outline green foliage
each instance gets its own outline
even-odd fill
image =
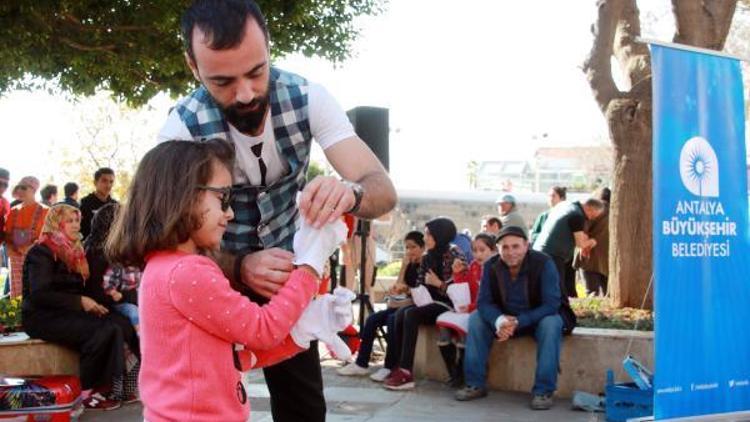
[[[179,20],[191,0],[65,0],[61,1],[39,0],[5,0],[0,2],[0,94],[13,89],[33,89],[57,85],[65,91],[78,95],[91,95],[98,89],[108,89],[117,98],[135,106],[144,104],[156,94],[163,91],[175,95],[183,94],[195,86],[195,81],[184,63],[182,43],[179,34]],[[351,42],[359,35],[353,19],[359,16],[380,13],[386,0],[257,0],[266,16],[270,33],[272,57],[279,58],[293,52],[300,52],[307,56],[319,56],[337,63],[350,55]]]
[[[21,297],[13,299],[7,296],[0,298],[0,327],[0,333],[6,330],[9,330],[17,328],[21,326]]]
[[[378,276],[398,276],[400,271],[402,262],[400,261],[394,261],[386,265],[378,270]]]
[[[306,176],[306,181],[310,181],[316,177],[325,175],[325,169],[323,165],[318,162],[314,161],[310,161],[307,171]]]
[[[578,326],[582,327],[597,328],[628,329],[626,330],[652,331],[654,327],[653,313],[647,310],[631,308],[615,308],[610,298],[598,296],[591,296],[578,299],[571,299],[571,306],[578,318]]]

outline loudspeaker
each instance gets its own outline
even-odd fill
[[[389,169],[389,111],[385,108],[362,106],[347,111],[347,115],[353,126],[356,133],[369,147],[387,170]]]

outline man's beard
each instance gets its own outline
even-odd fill
[[[227,121],[240,132],[246,134],[256,134],[259,128],[262,126],[269,102],[268,91],[263,96],[254,98],[250,103],[244,103],[236,102],[227,107],[220,106]]]

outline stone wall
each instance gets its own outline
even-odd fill
[[[607,369],[614,369],[617,382],[630,381],[622,369],[622,361],[628,352],[643,364],[648,368],[653,368],[653,333],[637,331],[581,328],[576,328],[573,334],[564,338],[561,356],[561,372],[558,379],[557,397],[572,397],[574,391],[578,390],[596,394],[604,391]],[[531,392],[536,364],[536,344],[532,338],[526,337],[502,343],[496,342],[493,346],[489,357],[488,386],[493,389],[526,392]],[[434,327],[422,326],[420,330],[416,352],[414,369],[416,377],[425,377],[437,380],[446,380],[448,375],[436,344],[437,332]]]

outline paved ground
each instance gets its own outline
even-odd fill
[[[570,401],[558,400],[555,407],[548,411],[532,411],[528,409],[529,396],[525,394],[498,392],[493,392],[486,398],[470,402],[459,402],[454,400],[452,390],[438,382],[424,380],[418,381],[416,390],[408,392],[390,392],[365,377],[340,377],[334,372],[339,364],[331,359],[322,362],[329,421],[362,421],[385,422],[414,421],[478,421],[533,422],[537,421],[582,422],[605,421],[603,414],[593,414],[570,410]],[[268,391],[263,381],[262,372],[254,371],[247,376],[246,382],[252,410],[251,415],[253,422],[272,422]],[[133,404],[112,412],[88,412],[81,416],[81,422],[118,421],[142,421],[141,405]]]

